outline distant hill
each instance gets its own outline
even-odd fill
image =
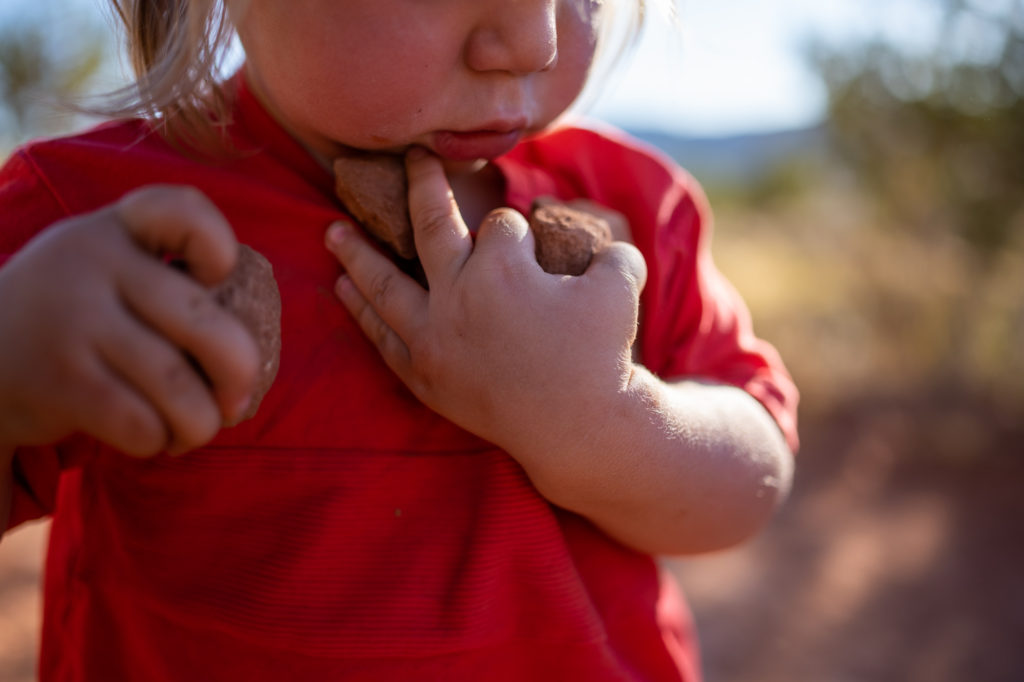
[[[797,157],[819,157],[828,154],[827,131],[823,125],[808,128],[722,137],[696,137],[676,136],[657,131],[629,130],[630,134],[664,151],[703,182],[751,181],[785,161]]]

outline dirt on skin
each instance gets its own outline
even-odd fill
[[[716,555],[668,562],[680,577],[698,621],[707,682],[1017,682],[1024,679],[1024,429],[1024,419],[1007,417],[980,401],[930,397],[924,401],[866,400],[828,415],[805,418],[796,484],[789,502],[765,532],[743,547]],[[39,567],[45,548],[46,522],[37,522],[12,531],[0,545],[0,681],[27,682],[34,679],[40,622]]]

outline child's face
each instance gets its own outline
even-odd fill
[[[345,147],[399,151],[413,144],[423,145],[447,160],[460,162],[492,158],[509,150],[522,136],[540,130],[555,119],[576,99],[584,83],[594,54],[601,0],[245,0],[246,9],[235,21],[247,55],[249,76],[257,93],[276,118],[314,152],[328,160]]]

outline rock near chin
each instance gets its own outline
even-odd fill
[[[419,270],[408,203],[408,182],[402,157],[393,154],[358,152],[339,157],[333,161],[336,195],[348,211],[368,232],[399,258],[399,266],[426,285],[426,281]],[[532,207],[529,222],[535,237],[537,262],[547,273],[565,275],[580,275],[586,270],[593,256],[614,240],[609,222],[596,212],[546,198],[537,200]]]

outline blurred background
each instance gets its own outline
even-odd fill
[[[653,12],[640,41],[586,112],[620,126],[671,155],[703,183],[716,213],[714,258],[751,306],[758,334],[776,344],[801,387],[801,449],[794,494],[766,532],[743,547],[710,556],[665,562],[681,578],[698,621],[708,682],[1017,681],[1024,679],[1024,276],[1024,0],[678,0],[672,12]],[[85,123],[53,105],[60,98],[108,89],[122,82],[116,40],[94,0],[5,0],[0,10],[0,156],[28,137],[58,133]],[[47,525],[39,522],[14,531],[0,546],[0,680],[33,680],[39,612],[38,579]]]

